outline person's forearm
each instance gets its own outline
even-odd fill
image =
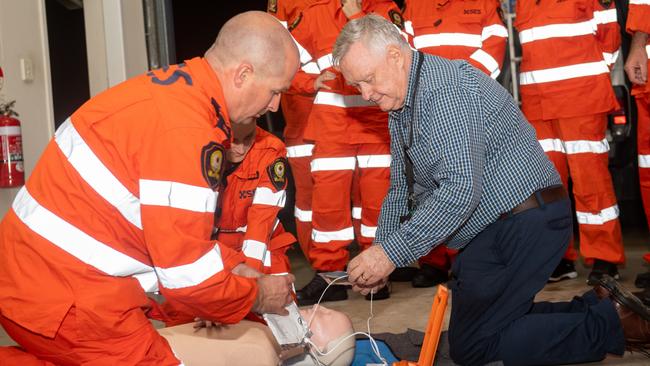
[[[633,35],[630,47],[632,49],[645,49],[648,39],[648,34],[643,32],[637,31]]]

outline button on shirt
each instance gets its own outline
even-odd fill
[[[535,132],[505,89],[465,61],[452,61],[429,55],[423,55],[419,87],[414,91],[418,54],[414,51],[404,108],[390,113],[389,124],[391,139],[391,186],[382,206],[375,243],[381,244],[391,261],[398,266],[407,265],[444,242],[452,249],[461,249],[503,213],[509,211],[539,189],[562,183],[560,177],[536,140]],[[413,162],[416,187],[416,204],[410,219],[400,224],[400,217],[406,215],[408,190],[405,172],[405,152]],[[409,128],[413,128],[413,142],[409,142]]]

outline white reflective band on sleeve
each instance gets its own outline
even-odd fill
[[[243,241],[242,246],[242,251],[245,256],[249,258],[257,259],[258,260],[263,261],[267,251],[267,246],[265,243],[254,240],[247,239]]]
[[[150,205],[170,207],[175,208],[204,213],[213,213],[216,208],[218,193],[206,187],[195,186],[177,182],[140,179],[139,183],[140,189],[140,199],[142,205]]]
[[[544,151],[547,152],[554,151],[559,152],[566,153],[563,142],[559,139],[542,139],[544,140],[539,140],[539,142]]]
[[[568,141],[564,141],[564,144],[567,154],[592,153],[597,154],[602,154],[606,153],[610,150],[609,145],[606,139],[600,141],[580,140]]]
[[[24,186],[18,193],[13,203],[12,208],[20,220],[33,231],[59,248],[85,263],[109,275],[123,277],[152,272],[153,268],[127,255],[122,253],[99,241],[62,219],[38,203],[30,194]]]
[[[351,170],[354,170],[356,165],[356,161],[355,157],[339,157],[335,158],[319,158],[311,160],[311,172],[326,171]]]
[[[292,38],[294,41],[299,51],[300,61],[300,65],[304,65],[312,61],[312,57],[310,53],[292,36]]]
[[[287,151],[287,157],[290,158],[294,158],[307,157],[312,156],[312,154],[314,146],[313,144],[306,144],[302,145],[288,146],[286,147]]]
[[[263,263],[264,265],[264,267],[271,267],[271,260],[272,262],[271,256],[269,252],[267,252],[267,255],[265,255]]]
[[[477,49],[470,57],[481,64],[490,72],[490,76],[494,79],[496,79],[500,73],[498,62],[488,53],[481,49]]]
[[[607,10],[594,11],[594,22],[597,24],[617,23],[617,11],[615,7]]]
[[[76,170],[88,185],[104,199],[118,210],[123,217],[132,224],[142,230],[140,206],[140,200],[128,190],[110,171],[99,159],[85,142],[74,127],[69,117],[57,130],[55,134],[55,140],[59,149],[67,158],[72,167]]]
[[[304,222],[311,222],[312,220],[312,211],[310,210],[303,210],[295,206],[294,209],[294,217],[299,220],[297,221]]]
[[[274,206],[280,207],[284,207],[286,199],[286,190],[281,190],[275,193],[269,188],[263,187],[256,188],[252,204],[258,204]]]
[[[638,155],[638,164],[639,168],[650,168],[650,155]]]
[[[576,211],[577,220],[579,224],[592,225],[602,225],[609,221],[617,219],[619,216],[619,209],[617,205],[604,209],[598,213],[594,214],[587,212]]]
[[[321,71],[331,67],[333,66],[333,57],[331,53],[318,58],[317,62],[318,66]]]
[[[320,71],[317,64],[315,62],[311,61],[301,66],[301,68],[305,73],[318,75],[319,73],[320,75]]]
[[[619,54],[619,50],[618,50],[613,53],[610,53],[602,52],[603,58],[605,62],[608,66],[613,64],[617,61]]]
[[[335,106],[343,108],[376,106],[374,102],[364,100],[361,95],[345,95],[329,92],[319,91],[316,96],[313,103],[321,105],[328,105]]]
[[[194,262],[189,264],[167,268],[156,267],[156,272],[163,287],[170,289],[176,289],[189,287],[197,285],[208,279],[223,270],[224,266],[222,260],[219,246],[215,245],[210,251]]]
[[[650,5],[650,0],[630,0],[629,3],[631,5]]]
[[[386,168],[390,167],[391,159],[391,154],[386,154],[384,155],[358,155],[357,158],[359,168]]]
[[[650,58],[650,45],[646,45],[646,52],[649,58]]]
[[[288,28],[288,23],[287,21],[279,20],[280,23],[286,28]]]
[[[19,126],[4,126],[0,127],[0,135],[5,136],[14,136],[21,135],[21,127]]]
[[[352,210],[352,219],[360,220],[362,216],[362,208],[360,207],[353,207]]]
[[[412,36],[414,36],[414,31],[412,23],[412,21],[408,20],[404,22],[404,26],[405,32]]]
[[[463,46],[479,48],[482,46],[481,35],[462,33],[441,33],[439,34],[428,34],[414,37],[413,42],[416,49],[441,46]]]
[[[552,24],[543,26],[535,27],[521,31],[519,34],[520,43],[523,44],[535,41],[552,38],[561,37],[572,37],[591,34],[595,34],[597,28],[593,20],[583,22],[570,24]]]
[[[481,36],[482,41],[484,41],[489,38],[489,37],[494,36],[505,38],[509,37],[508,36],[507,30],[503,25],[499,24],[494,24],[483,28]]]
[[[349,227],[338,231],[320,231],[312,228],[312,241],[320,243],[326,243],[331,241],[340,240],[350,240],[354,239],[354,231],[353,227]]]
[[[151,293],[159,291],[158,282],[158,278],[155,272],[153,269],[149,272],[138,274],[132,276],[137,279],[145,292]]]
[[[362,224],[360,226],[360,230],[361,236],[368,238],[374,238],[376,234],[377,228],[376,226],[366,226]]]
[[[596,62],[586,63],[547,69],[525,72],[520,73],[520,85],[526,85],[549,82],[557,81],[587,76],[609,73],[609,69],[603,60]]]

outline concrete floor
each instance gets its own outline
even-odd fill
[[[422,289],[416,289],[411,287],[410,283],[393,283],[391,298],[387,300],[373,302],[373,310],[374,316],[370,324],[371,333],[389,332],[396,333],[403,333],[409,328],[423,331],[426,324],[436,288]],[[627,263],[625,267],[620,268],[622,283],[632,289],[635,276],[640,272],[644,272],[648,269],[643,263],[641,256],[649,250],[648,243],[650,239],[646,231],[629,231],[625,232],[625,240]],[[570,300],[573,296],[583,293],[589,289],[585,282],[589,271],[581,262],[577,266],[579,278],[554,284],[550,284],[537,296],[537,300],[558,301]],[[370,303],[360,295],[349,290],[349,299],[344,301],[323,303],[329,308],[346,312],[351,317],[356,331],[367,331],[366,322],[370,314]],[[290,252],[293,270],[296,276],[296,288],[300,288],[311,279],[313,273],[304,257],[297,250]],[[595,364],[618,365],[650,365],[650,359],[638,354],[625,353],[624,357],[608,357],[605,361]],[[9,345],[14,343],[0,328],[0,345]],[[446,313],[443,329],[447,330],[450,310],[450,305]],[[155,324],[158,328],[161,324]]]

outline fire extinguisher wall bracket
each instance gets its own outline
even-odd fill
[[[24,168],[22,146],[22,138],[20,121],[13,116],[17,115],[11,108],[13,104],[12,102],[8,109],[9,113],[5,114],[0,114],[0,188],[5,188],[18,187],[24,184]],[[6,104],[3,112],[7,112]]]

